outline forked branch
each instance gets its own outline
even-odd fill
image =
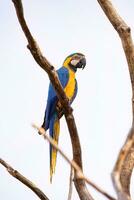
[[[132,88],[132,115],[133,113],[132,127],[124,145],[123,146],[120,152],[116,163],[112,174],[113,182],[118,195],[118,199],[121,200],[129,200],[131,199],[130,194],[130,181],[132,172],[134,165],[134,46],[133,41],[131,35],[131,30],[130,28],[119,15],[116,10],[112,4],[110,0],[98,0],[98,1],[104,12],[119,35],[120,36],[125,55],[127,60],[130,76]]]
[[[54,87],[58,97],[63,107],[65,116],[69,131],[71,139],[73,152],[73,158],[74,160],[80,167],[82,170],[82,162],[81,147],[78,135],[77,128],[75,122],[75,120],[72,113],[72,109],[69,104],[69,102],[60,83],[56,72],[54,68],[42,54],[40,49],[33,37],[26,23],[26,21],[24,17],[22,2],[21,0],[12,0],[14,4],[19,22],[24,33],[28,42],[28,47],[31,53],[36,61],[42,69],[46,71],[52,84]],[[93,200],[93,199],[89,193],[86,186],[85,181],[77,178],[75,173],[75,178],[74,180],[75,186],[81,200]]]
[[[54,147],[70,165],[74,170],[76,173],[77,178],[82,180],[86,180],[84,181],[91,186],[100,193],[110,200],[115,200],[115,198],[110,195],[102,189],[99,187],[83,174],[82,170],[75,161],[71,161],[68,157],[63,151],[56,143],[54,139],[46,134],[45,130],[42,128],[40,128],[34,124],[32,126],[36,129],[37,129],[40,135],[41,135]]]

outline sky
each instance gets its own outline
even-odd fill
[[[131,105],[131,88],[127,64],[120,40],[117,34],[104,14],[97,1],[85,0],[75,0],[41,1],[23,0],[25,15],[27,22],[32,33],[39,45],[44,55],[57,69],[62,66],[65,57],[74,52],[80,52],[85,54],[87,61],[87,66],[83,71],[79,70],[76,75],[78,83],[78,93],[77,97],[72,105],[81,143],[84,172],[94,182],[112,195],[115,195],[110,176],[120,149],[124,142],[131,125],[132,116]],[[53,178],[53,184],[49,183],[49,146],[47,142],[43,140],[31,126],[32,122],[40,126],[43,121],[48,89],[49,81],[47,74],[37,65],[26,46],[27,42],[18,22],[13,4],[11,0],[1,1],[0,24],[1,24],[0,33],[0,89],[1,93],[0,98],[0,130],[1,134],[0,145],[0,157],[6,161],[40,187],[51,200],[62,199],[67,199],[69,180],[70,167],[59,154],[58,156],[56,172]],[[14,199],[15,200],[36,200],[39,198],[35,194],[8,174],[4,168],[0,165],[0,195],[2,200]],[[134,34],[134,25],[133,21],[134,17],[134,1],[113,0],[112,2],[128,25]],[[61,121],[61,131],[59,145],[72,160],[71,143],[66,123],[64,117]],[[88,188],[95,200],[100,200],[105,199],[88,185]],[[131,181],[131,193],[134,199],[134,176],[133,174]],[[72,200],[79,199],[74,187],[73,192]]]

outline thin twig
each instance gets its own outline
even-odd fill
[[[69,189],[68,196],[68,200],[71,200],[72,196],[73,186],[72,182],[73,184],[73,179],[74,173],[73,172],[73,168],[74,167],[70,166],[70,171],[69,184]]]
[[[74,160],[72,162],[68,157],[59,146],[58,146],[53,138],[47,135],[45,130],[41,127],[41,128],[34,124],[33,125],[32,124],[33,128],[37,129],[39,134],[43,136],[50,144],[51,142],[51,144],[62,156],[67,162],[70,166],[71,165],[76,172],[76,177],[74,178],[81,179],[85,180],[90,186],[91,186],[99,192],[106,197],[111,200],[115,200],[115,198],[110,195],[102,189],[99,187],[85,176],[82,171],[81,169]]]
[[[4,166],[7,170],[9,174],[13,176],[13,177],[17,179],[22,183],[32,190],[41,200],[49,200],[47,196],[33,183],[21,174],[21,173],[14,169],[6,162],[2,159],[0,157],[0,164]]]

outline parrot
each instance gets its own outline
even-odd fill
[[[63,88],[66,95],[69,100],[69,104],[71,105],[77,94],[78,87],[77,82],[75,76],[76,71],[80,68],[83,69],[86,65],[86,59],[83,53],[73,53],[66,57],[61,67],[56,71],[58,75],[59,80]],[[46,131],[49,130],[49,135],[55,140],[56,144],[58,144],[60,129],[60,119],[63,115],[63,108],[56,94],[54,87],[53,87],[51,82],[50,81],[48,92],[48,96],[46,106],[44,119],[43,123],[41,127]],[[50,145],[50,182],[52,182],[52,177],[55,172],[56,163],[57,155],[57,150]]]

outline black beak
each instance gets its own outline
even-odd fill
[[[83,58],[82,58],[78,64],[76,66],[77,68],[81,68],[84,69],[86,65],[86,61],[85,57]]]

